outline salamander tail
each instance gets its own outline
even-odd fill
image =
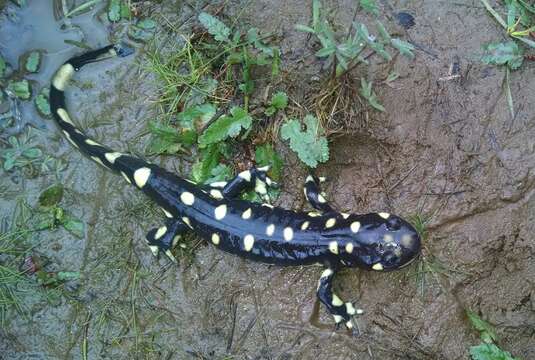
[[[133,50],[125,46],[119,45],[109,45],[100,49],[94,50],[72,58],[65,62],[57,71],[52,80],[50,91],[50,105],[51,111],[55,120],[65,137],[74,147],[97,163],[109,169],[121,172],[125,178],[130,182],[134,175],[134,170],[147,165],[146,162],[141,159],[114,151],[92,139],[89,137],[75,125],[66,109],[64,90],[72,76],[85,65],[118,56],[123,57],[132,54]]]

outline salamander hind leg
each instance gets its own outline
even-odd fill
[[[212,196],[221,194],[219,196],[229,199],[233,199],[240,195],[243,191],[254,188],[255,192],[265,201],[269,201],[267,190],[268,187],[275,187],[278,185],[266,175],[269,170],[269,166],[258,168],[255,167],[241,172],[233,179],[228,182],[229,183],[219,182],[210,184]],[[216,194],[218,190],[220,194]],[[221,190],[216,189],[221,187]]]
[[[354,327],[351,318],[355,315],[364,313],[361,309],[355,309],[352,303],[342,301],[332,290],[332,284],[335,272],[331,268],[324,270],[319,280],[317,291],[317,296],[321,303],[323,303],[329,312],[334,318],[337,329],[342,322],[343,322],[348,329],[354,331]]]
[[[332,207],[328,204],[324,193],[321,190],[320,186],[320,182],[326,181],[324,178],[319,178],[314,175],[308,175],[305,181],[303,189],[305,196],[307,200],[311,205],[315,209],[326,213],[334,211]]]
[[[180,239],[181,235],[189,228],[181,220],[173,219],[169,219],[165,225],[158,228],[151,229],[146,236],[146,240],[150,249],[155,256],[159,256],[159,253],[163,253],[167,256],[174,262],[177,262],[170,250],[175,246]]]

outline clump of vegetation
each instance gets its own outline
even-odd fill
[[[219,19],[203,11],[197,18],[203,29],[184,39],[179,50],[163,54],[156,50],[148,52],[149,69],[156,74],[163,83],[158,101],[163,110],[163,114],[158,121],[151,122],[149,128],[151,139],[147,152],[151,154],[195,154],[190,176],[195,182],[206,183],[229,179],[238,170],[250,167],[254,161],[260,167],[264,162],[273,165],[270,174],[275,180],[280,176],[282,161],[270,144],[259,140],[265,123],[256,118],[256,114],[262,112],[271,117],[284,110],[288,103],[287,95],[283,92],[274,93],[270,102],[265,104],[255,96],[258,81],[268,81],[277,77],[279,72],[279,49],[266,43],[267,35],[261,35],[257,29],[232,29]],[[245,141],[256,144],[256,152]]]
[[[514,105],[510,87],[510,71],[518,69],[523,63],[524,59],[533,59],[535,54],[525,54],[528,49],[535,50],[535,41],[529,38],[535,34],[535,6],[523,0],[507,0],[503,2],[504,11],[507,15],[506,20],[491,6],[487,0],[481,0],[487,10],[500,25],[505,29],[506,33],[512,40],[502,42],[490,43],[483,46],[484,53],[482,60],[484,63],[496,65],[505,66],[506,75],[505,90],[509,109],[512,118],[515,117]]]
[[[372,90],[373,81],[361,77],[360,91],[357,92],[358,87],[351,72],[360,65],[369,65],[369,59],[376,55],[389,63],[393,58],[390,48],[409,58],[413,58],[414,45],[397,38],[393,38],[388,32],[383,24],[377,19],[375,23],[378,35],[371,35],[366,24],[354,21],[351,30],[339,35],[323,13],[320,0],[313,0],[312,21],[311,25],[296,25],[297,29],[313,35],[321,47],[316,51],[315,56],[324,59],[324,68],[329,70],[330,76],[313,99],[313,104],[320,122],[332,132],[351,129],[364,112],[364,104],[361,99],[365,99],[373,108],[379,111],[384,111],[384,107],[379,102]],[[377,17],[379,13],[378,6],[374,0],[359,1],[361,9]]]
[[[30,73],[36,73],[39,71],[42,57],[40,52],[36,50],[33,50],[23,57],[24,61],[24,70]]]
[[[0,149],[0,157],[3,161],[3,166],[4,170],[9,171],[15,168],[24,168],[28,169],[29,173],[34,173],[38,168],[42,160],[43,152],[35,145],[34,138],[34,134],[31,128],[27,128],[27,131],[18,137],[14,136],[10,136],[7,141],[8,148]]]
[[[10,95],[11,95],[22,100],[29,100],[32,94],[31,91],[31,87],[29,81],[25,79],[19,80],[12,79],[8,83],[6,89]]]
[[[11,223],[5,217],[0,224],[0,326],[4,326],[8,318],[9,313],[16,312],[23,316],[27,314],[26,299],[32,299],[52,301],[60,296],[68,295],[63,289],[63,284],[69,281],[78,280],[79,272],[63,271],[49,271],[47,260],[35,255],[33,249],[37,232],[54,229],[60,225],[76,236],[81,237],[83,233],[83,223],[61,208],[59,204],[63,196],[63,186],[55,185],[46,190],[40,195],[38,207],[30,207],[24,200],[18,200]]]
[[[290,120],[281,127],[281,137],[285,140],[289,140],[291,149],[295,152],[304,163],[311,167],[316,167],[318,163],[328,161],[329,155],[328,142],[318,121],[313,115],[307,115],[304,119],[306,130],[302,132],[300,121],[293,119]]]
[[[467,309],[466,313],[471,325],[479,332],[482,343],[478,345],[470,347],[470,355],[473,360],[521,360],[518,358],[513,356],[508,352],[501,349],[496,343],[498,341],[498,337],[492,325],[482,319],[475,313]]]

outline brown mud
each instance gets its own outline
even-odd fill
[[[479,1],[468,1],[380,1],[388,28],[420,46],[413,61],[398,56],[391,67],[402,75],[390,87],[384,84],[375,87],[386,113],[371,112],[364,128],[332,138],[330,161],[317,169],[317,174],[332,174],[325,190],[338,209],[360,213],[385,210],[407,217],[418,214],[430,220],[421,261],[399,272],[383,273],[346,270],[337,275],[336,286],[342,298],[355,301],[366,312],[357,319],[361,335],[353,337],[343,330],[334,331],[331,317],[316,303],[315,290],[320,267],[281,268],[246,261],[194,240],[194,253],[175,267],[165,259],[154,260],[143,241],[145,232],[163,220],[148,201],[118,177],[89,162],[58,137],[51,121],[47,121],[42,145],[69,162],[61,178],[68,190],[64,206],[86,222],[86,237],[80,241],[62,230],[38,234],[35,251],[48,257],[57,268],[82,272],[77,295],[54,304],[33,303],[28,318],[14,316],[7,327],[0,330],[0,359],[79,359],[87,346],[88,358],[224,359],[467,359],[469,347],[481,341],[465,316],[465,309],[473,310],[496,327],[501,347],[523,359],[535,359],[535,80],[535,63],[527,62],[510,76],[516,115],[512,120],[504,91],[504,70],[479,62],[481,44],[505,38],[502,30],[488,15]],[[138,58],[94,65],[77,76],[80,81],[92,81],[94,86],[85,90],[72,86],[68,93],[70,111],[95,138],[118,150],[143,153],[146,122],[154,116],[154,79],[136,65],[143,62],[142,51]],[[297,103],[306,103],[317,86],[321,67],[305,34],[295,30],[293,25],[309,23],[311,10],[308,1],[261,1],[249,2],[227,1],[223,14],[279,36],[284,70],[294,84],[287,83],[290,97]],[[304,205],[301,185],[307,172],[281,142],[277,145],[285,157],[283,193],[277,205],[297,208]],[[201,6],[172,1],[150,7],[153,15],[181,25],[178,30],[187,34]],[[33,205],[40,191],[55,181],[51,175],[16,183],[1,169],[2,185],[25,196]],[[346,28],[353,18],[354,1],[325,1],[341,28]],[[406,31],[395,23],[392,13],[403,10],[415,16],[416,25]],[[387,77],[390,67],[376,62],[366,75],[379,81]],[[443,81],[453,60],[460,59],[461,79]],[[14,210],[15,195],[0,200],[4,215]],[[171,170],[188,167],[175,158],[161,163]],[[102,45],[106,39],[92,40],[91,45]],[[48,73],[58,64],[45,63]],[[47,49],[46,39],[38,47]]]

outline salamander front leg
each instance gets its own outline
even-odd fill
[[[325,194],[321,192],[320,186],[320,182],[326,181],[324,178],[319,178],[314,175],[308,175],[305,182],[304,188],[303,188],[306,199],[310,203],[312,207],[322,212],[328,213],[329,212],[334,212],[334,210],[327,202],[325,198]]]
[[[153,254],[157,257],[161,251],[174,262],[177,262],[170,250],[176,245],[180,238],[180,236],[189,228],[181,220],[173,219],[169,219],[165,225],[161,227],[152,229],[146,234],[146,240]]]
[[[269,170],[269,166],[258,168],[253,167],[253,168],[241,172],[233,179],[227,183],[219,182],[210,184],[212,196],[217,195],[217,187],[221,188],[220,193],[222,197],[229,199],[235,198],[240,195],[244,191],[254,187],[255,192],[265,201],[269,201],[269,198],[267,194],[267,186],[274,187],[278,185],[266,175]]]
[[[351,317],[357,314],[361,314],[364,312],[360,309],[355,309],[351,302],[343,302],[332,290],[332,283],[335,273],[331,268],[324,270],[318,282],[317,295],[318,299],[324,304],[329,312],[333,315],[337,329],[343,321],[348,329],[353,329],[353,324],[351,320]]]

